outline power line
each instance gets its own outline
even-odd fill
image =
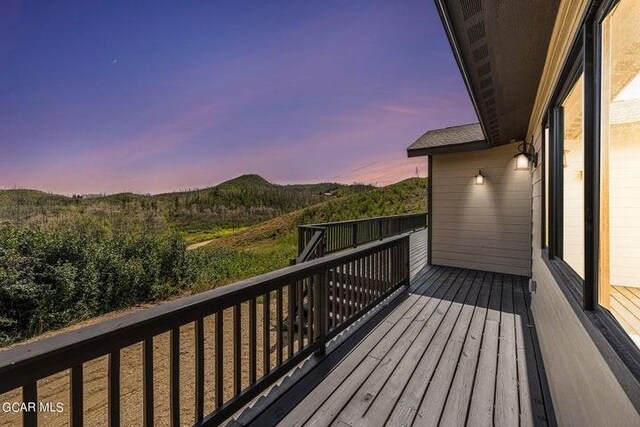
[[[372,166],[383,162],[383,160],[379,160],[374,162],[366,164],[362,166],[357,167],[357,168],[347,172],[344,172],[338,175],[329,178],[329,180],[332,180],[351,173],[365,169]]]

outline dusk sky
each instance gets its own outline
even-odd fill
[[[32,188],[64,194],[130,192],[151,193],[210,186],[243,173],[257,173],[276,183],[303,183],[324,181],[363,182],[382,185],[415,175],[416,165],[425,177],[426,159],[406,159],[406,147],[427,129],[474,122],[475,116],[432,0],[302,1],[120,1],[106,0],[50,1],[2,0],[0,7],[0,188]]]

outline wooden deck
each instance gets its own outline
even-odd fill
[[[620,324],[640,348],[640,288],[620,286],[611,286],[611,298],[610,302],[611,308],[611,312]]]
[[[426,266],[426,232],[412,236],[412,285],[334,347],[325,359],[317,360],[310,369],[301,368],[285,382],[233,421],[234,425],[326,426],[487,425],[555,425],[530,312],[527,279],[523,277],[447,267]]]

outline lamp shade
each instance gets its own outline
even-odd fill
[[[516,156],[516,165],[515,170],[528,170],[529,168],[529,159],[525,153],[521,153]]]
[[[484,177],[482,174],[481,170],[478,170],[478,173],[475,178],[475,184],[478,185],[483,185],[484,183]]]

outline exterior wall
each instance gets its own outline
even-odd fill
[[[537,283],[537,290],[532,296],[532,309],[558,425],[604,426],[640,425],[640,418],[629,398],[610,367],[610,363],[621,363],[609,355],[609,364],[594,340],[598,332],[588,331],[585,325],[585,314],[574,307],[577,303],[568,299],[558,282],[554,278],[542,257],[541,244],[541,205],[542,194],[541,167],[532,172],[532,277]],[[587,1],[572,1],[562,0],[547,56],[547,60],[540,84],[527,138],[533,141],[539,153],[542,139],[542,122],[544,111],[559,76],[561,67],[586,6]]]
[[[640,238],[640,224],[637,219],[637,215],[640,205],[640,169],[636,163],[640,156],[640,148],[636,139],[640,132],[640,122],[632,125],[613,126],[610,130],[613,142],[609,149],[609,204],[610,212],[609,216],[610,234],[610,284],[618,286],[640,287],[640,249],[638,245]]]
[[[432,264],[476,269],[529,276],[531,256],[531,200],[530,173],[526,171],[516,171],[514,155],[517,151],[517,144],[509,144],[501,147],[478,151],[437,155],[433,157],[432,204],[432,247]],[[479,168],[486,178],[483,185],[475,185],[475,179]]]
[[[533,196],[532,215],[532,277],[537,283],[537,291],[532,294],[532,310],[558,425],[607,426],[640,425],[640,417],[603,356],[563,292],[542,258],[541,243],[541,196],[542,192],[541,169],[539,166],[533,173],[532,186]],[[541,138],[541,131],[535,137],[536,150],[540,150]]]

